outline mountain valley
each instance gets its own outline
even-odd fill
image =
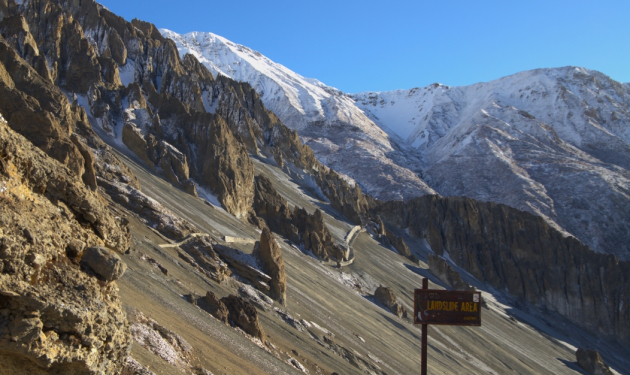
[[[577,348],[597,349],[613,373],[630,374],[630,264],[628,260],[628,136],[630,88],[599,73],[580,68],[541,69],[467,87],[452,88],[441,85],[387,93],[348,94],[300,76],[254,51],[212,34],[194,33],[181,36],[139,20],[126,21],[92,0],[1,0],[0,9],[0,372],[43,374],[414,374],[420,367],[420,327],[412,323],[413,291],[427,277],[436,289],[474,288],[483,294],[482,327],[430,326],[428,372],[478,374],[584,374],[576,359]],[[387,302],[378,297],[385,286],[390,294]]]

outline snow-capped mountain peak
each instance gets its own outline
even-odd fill
[[[435,193],[413,171],[393,161],[390,155],[399,152],[398,147],[386,132],[357,107],[353,98],[332,87],[327,86],[318,80],[304,77],[248,48],[211,33],[192,32],[182,35],[161,28],[162,35],[174,40],[182,56],[187,53],[192,54],[215,75],[221,74],[236,80],[249,82],[258,93],[268,109],[272,110],[287,126],[298,131],[303,140],[313,148],[318,158],[332,168],[355,179],[360,176],[359,184],[376,196],[383,198],[406,198],[412,195]],[[368,177],[361,170],[362,164],[354,161],[368,158],[372,167]]]

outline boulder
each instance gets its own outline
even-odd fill
[[[117,254],[111,250],[104,247],[90,247],[85,250],[81,259],[82,263],[84,263],[105,280],[109,282],[119,279],[123,275],[127,268],[127,266]]]
[[[381,285],[375,291],[374,295],[376,299],[388,308],[391,312],[399,317],[403,318],[407,318],[408,314],[406,308],[399,303],[392,289]]]
[[[269,294],[272,299],[276,300],[284,306],[286,303],[286,286],[287,286],[284,262],[280,248],[268,227],[263,228],[260,240],[255,247],[254,254],[262,265],[263,271],[271,277],[269,284],[270,288]]]
[[[578,348],[576,352],[576,358],[578,363],[580,367],[590,374],[595,375],[613,375],[613,373],[610,369],[609,366],[604,363],[602,358],[597,350],[594,350]]]
[[[241,297],[232,295],[221,299],[229,311],[229,319],[237,326],[243,329],[248,334],[265,342],[266,336],[262,326],[259,320],[257,311],[255,306]]]
[[[208,291],[205,297],[197,301],[197,305],[212,315],[217,319],[227,324],[228,324],[229,315],[229,311],[225,304],[224,304],[222,300],[218,299],[214,293],[210,291]]]

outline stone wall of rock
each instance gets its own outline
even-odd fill
[[[100,197],[85,186],[78,176],[31,144],[28,140],[9,129],[4,120],[0,120],[0,361],[2,374],[39,374],[56,373],[73,374],[96,373],[119,373],[129,350],[130,338],[129,329],[115,282],[104,282],[80,269],[79,263],[85,248],[92,246],[107,246],[123,252],[129,246],[129,234],[125,226],[113,217]]]
[[[406,202],[399,201],[382,203],[375,208],[374,212],[381,215],[385,220],[402,228],[408,228],[411,234],[426,239],[434,252],[439,255],[447,253],[454,262],[477,278],[532,304],[552,310],[594,333],[630,343],[630,275],[630,262],[619,261],[615,256],[595,253],[573,237],[565,237],[539,217],[504,205],[476,201],[469,198],[426,196]]]

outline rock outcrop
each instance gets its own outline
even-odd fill
[[[324,221],[322,212],[317,208],[313,214],[309,214],[305,209],[296,206],[292,212],[289,208],[288,202],[280,196],[269,179],[259,174],[255,178],[254,201],[253,208],[257,217],[249,219],[254,223],[262,219],[271,230],[283,235],[296,244],[303,244],[305,250],[309,250],[320,259],[335,258],[339,260],[344,260],[344,252],[341,246],[337,245]]]
[[[167,237],[176,240],[180,240],[190,233],[195,231],[194,227],[187,221],[175,215],[156,201],[130,185],[122,183],[109,181],[99,178],[98,180],[100,184],[116,203],[120,204],[139,216],[142,221],[154,228]]]
[[[128,248],[129,236],[127,229],[113,217],[100,197],[89,189],[71,170],[46,155],[23,137],[10,130],[4,120],[0,120],[0,361],[3,373],[11,374],[84,373],[117,373],[122,369],[130,344],[129,329],[115,283],[111,283],[104,287],[100,280],[84,272],[68,255],[79,257],[85,246],[108,246],[122,252]]]
[[[281,250],[268,227],[263,228],[260,240],[255,246],[254,254],[262,266],[264,272],[271,276],[269,294],[272,299],[277,300],[281,305],[286,305],[286,289],[287,283],[283,258]]]
[[[239,250],[218,244],[214,244],[214,248],[222,259],[240,276],[249,281],[255,288],[265,292],[269,292],[270,288],[269,282],[271,281],[271,277],[257,268],[257,266],[252,258],[248,259]]]
[[[229,323],[229,311],[225,304],[224,304],[222,300],[218,299],[214,293],[210,291],[208,291],[205,297],[197,301],[197,305],[212,315],[217,319],[227,324]]]
[[[221,300],[229,311],[229,320],[242,329],[248,334],[259,339],[264,343],[266,339],[266,336],[262,326],[259,321],[258,317],[258,313],[255,306],[251,303],[238,296],[232,295],[222,298]]]
[[[375,234],[375,238],[385,247],[391,247],[397,251],[401,255],[407,258],[413,262],[418,262],[418,258],[412,254],[407,244],[402,237],[397,236],[391,231],[386,229],[385,225],[381,217],[377,215],[374,221],[369,221],[368,225],[371,231]]]
[[[434,252],[439,255],[447,253],[454,262],[479,280],[490,284],[530,303],[556,312],[592,332],[606,337],[618,339],[626,343],[630,342],[630,304],[624,302],[630,299],[630,263],[618,260],[615,256],[596,253],[573,237],[566,237],[538,216],[500,204],[481,202],[466,198],[427,196],[405,202],[397,201],[380,204],[374,211],[401,228],[408,228],[410,234],[426,239]]]
[[[385,306],[394,314],[401,318],[407,318],[408,314],[406,308],[399,303],[392,289],[381,285],[376,289],[374,293],[374,297],[381,303]]]
[[[576,358],[578,363],[581,368],[585,370],[588,374],[597,375],[613,375],[613,373],[610,369],[609,366],[604,363],[602,358],[597,350],[592,350],[579,348],[576,352]]]
[[[127,268],[127,266],[118,255],[111,250],[104,247],[88,247],[83,253],[81,260],[84,264],[92,269],[99,277],[108,282],[114,281],[118,279],[123,275]]]
[[[386,233],[386,236],[389,241],[394,248],[398,251],[398,253],[405,257],[410,258],[412,257],[411,251],[406,243],[401,237],[395,236],[392,232],[388,230]]]
[[[87,43],[80,44],[77,40],[78,24],[74,23],[71,17],[64,17],[60,8],[51,4],[47,6],[38,1],[25,4],[21,14],[13,0],[0,4],[0,12],[5,16],[0,23],[0,33],[4,39],[0,40],[0,59],[3,66],[0,70],[0,111],[14,130],[23,135],[50,156],[67,166],[93,190],[97,187],[95,176],[101,169],[93,163],[100,158],[94,154],[99,153],[101,158],[107,159],[109,168],[117,168],[130,183],[135,183],[135,177],[108,149],[92,129],[85,110],[75,102],[71,103],[63,92],[55,85],[75,74],[80,74],[80,69],[67,74],[59,74],[59,66],[72,70],[84,51],[88,57],[83,60],[89,63],[94,61],[87,52]],[[50,40],[63,37],[67,43],[55,43]],[[84,85],[84,76],[79,79]]]
[[[231,275],[231,272],[226,264],[219,257],[215,251],[209,238],[207,237],[197,237],[192,240],[187,242],[179,247],[189,255],[185,259],[193,265],[199,267],[200,270],[209,277],[217,282],[221,282]]]
[[[462,280],[461,275],[452,268],[445,259],[435,254],[429,254],[427,262],[428,263],[429,271],[441,281],[454,290],[465,291],[473,291],[476,289],[470,285]]]

